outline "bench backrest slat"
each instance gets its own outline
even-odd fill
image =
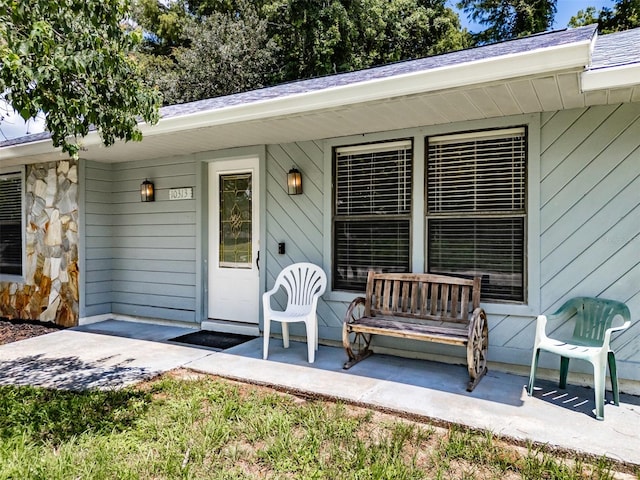
[[[405,274],[395,273],[384,274],[370,271],[367,280],[365,311],[365,316],[388,315],[394,315],[417,320],[435,320],[459,323],[468,323],[471,311],[479,306],[480,300],[480,277],[469,279],[422,273],[418,274],[412,273]]]

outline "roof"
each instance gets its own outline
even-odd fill
[[[213,111],[235,106],[246,105],[329,90],[338,87],[354,86],[377,80],[390,79],[417,73],[431,71],[496,58],[505,57],[572,44],[592,41],[597,32],[597,25],[590,25],[583,27],[542,33],[508,41],[418,59],[399,62],[357,71],[292,82],[245,92],[175,105],[165,106],[160,109],[160,119],[177,118],[200,113]],[[0,147],[10,146],[41,141],[50,138],[48,131],[16,138],[0,142]]]
[[[156,126],[141,125],[145,136],[155,136],[158,150],[163,144],[157,140],[165,135],[174,150],[179,150],[179,141],[192,142],[180,150],[199,151],[242,146],[250,139],[253,143],[286,142],[312,138],[308,131],[323,138],[358,133],[367,124],[372,131],[414,126],[455,117],[455,111],[448,106],[452,100],[463,112],[461,119],[485,118],[497,115],[581,107],[604,102],[637,101],[640,95],[640,29],[598,36],[596,24],[583,27],[542,33],[509,41],[351,72],[292,82],[235,94],[164,107],[160,111],[161,120]],[[20,157],[29,156],[32,161],[54,152],[46,132],[0,142],[0,158],[16,162]],[[399,105],[405,100],[419,97],[428,103],[431,98],[441,97],[447,99],[422,105],[435,114],[417,121],[420,111],[411,118],[388,116],[386,123],[374,115],[381,114],[391,99]],[[93,148],[92,159],[111,157],[114,153],[102,154],[94,148],[103,146],[96,132],[83,140],[85,156]],[[145,147],[128,145],[125,156],[135,158],[132,148],[142,155],[153,155],[148,141]],[[501,91],[510,98],[495,97]],[[187,136],[180,139],[174,136],[180,132]]]
[[[306,93],[342,86],[357,84],[362,82],[408,74],[498,57],[516,54],[573,43],[592,40],[597,30],[597,24],[583,27],[543,33],[513,40],[418,59],[399,62],[357,71],[298,81],[231,95],[164,107],[161,110],[161,118],[167,118],[222,108],[229,106]]]
[[[595,45],[590,70],[640,63],[640,28],[599,36]]]

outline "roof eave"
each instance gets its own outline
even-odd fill
[[[231,106],[162,120],[155,126],[144,125],[143,134],[153,135],[201,127],[252,121],[288,115],[297,115],[315,111],[416,94],[433,92],[493,82],[526,76],[563,71],[584,67],[589,64],[591,56],[592,41],[583,41],[569,44],[538,49],[522,53],[507,55],[401,75],[373,80],[245,104]]]
[[[608,67],[586,71],[581,74],[581,87],[583,92],[629,87],[637,85],[640,85],[640,62],[631,64]]]
[[[262,120],[290,115],[300,115],[316,111],[417,94],[422,94],[495,82],[521,77],[583,68],[590,63],[593,39],[548,47],[416,72],[377,79],[260,101],[226,107],[163,119],[155,125],[140,124],[145,137],[206,127]],[[29,156],[37,156],[41,158],[59,156],[59,149],[54,148],[50,139],[0,148],[0,160]],[[102,144],[100,135],[94,130],[82,140],[83,149]]]

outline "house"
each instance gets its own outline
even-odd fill
[[[490,338],[489,359],[494,367],[525,373],[530,363],[536,314],[552,312],[573,295],[601,296],[626,302],[637,320],[640,309],[640,29],[598,36],[595,25],[541,34],[467,50],[163,108],[158,126],[143,126],[144,141],[103,147],[95,133],[85,138],[80,161],[71,161],[54,148],[44,133],[0,143],[1,240],[0,315],[54,321],[66,325],[116,319],[171,322],[198,327],[259,334],[261,293],[271,288],[282,267],[300,260],[323,265],[330,285],[319,306],[320,337],[323,342],[339,342],[345,309],[362,288],[367,269],[482,275],[482,304],[489,316]],[[640,392],[640,323],[614,339],[622,391]],[[457,361],[455,348],[381,339],[378,349],[404,355]],[[286,181],[292,168],[302,173],[302,194],[289,196]],[[143,181],[153,184],[155,201],[140,201]],[[589,375],[589,366],[572,365],[575,382]],[[557,369],[557,358],[541,358],[541,367]]]

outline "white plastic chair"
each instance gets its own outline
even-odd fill
[[[594,371],[594,389],[597,420],[604,420],[605,377],[607,364],[609,365],[613,395],[615,405],[619,405],[619,395],[616,364],[614,352],[610,348],[610,339],[613,332],[624,330],[630,326],[630,311],[624,303],[618,301],[587,297],[579,297],[568,300],[557,312],[549,316],[549,320],[562,322],[574,318],[575,324],[572,337],[566,341],[549,337],[546,333],[547,316],[541,314],[537,318],[536,333],[528,389],[529,397],[533,394],[537,366],[540,351],[544,350],[561,356],[559,387],[565,389],[570,358],[582,359],[592,363]],[[612,321],[618,317],[623,324],[612,328]]]
[[[326,275],[320,267],[311,263],[297,263],[284,268],[277,277],[274,287],[263,294],[264,332],[263,359],[267,359],[268,355],[270,328],[271,321],[281,322],[284,349],[289,347],[289,337],[288,324],[294,322],[304,322],[306,326],[308,349],[308,362],[313,364],[315,357],[315,351],[318,347],[318,325],[316,311],[319,297],[324,293],[327,283]],[[287,296],[287,304],[284,311],[272,310],[270,299],[281,287],[285,289]]]

